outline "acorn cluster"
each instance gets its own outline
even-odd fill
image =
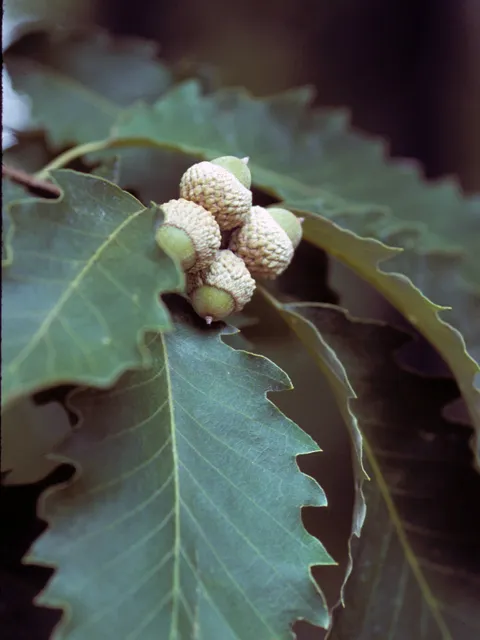
[[[301,220],[284,208],[252,206],[251,177],[247,158],[241,159],[226,155],[209,162],[200,162],[190,167],[180,179],[180,198],[160,205],[164,215],[163,223],[155,230],[157,244],[181,264],[186,274],[188,296],[196,312],[209,323],[226,318],[232,313],[240,311],[251,300],[256,286],[255,278],[273,279],[279,276],[289,265],[302,236]]]

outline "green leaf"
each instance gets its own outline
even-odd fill
[[[35,483],[45,477],[58,465],[58,461],[49,460],[46,456],[55,447],[70,434],[70,427],[67,414],[61,404],[57,402],[51,402],[43,406],[38,406],[28,397],[24,397],[11,404],[2,414],[2,434],[1,473],[8,473],[1,483],[6,485]]]
[[[152,202],[162,203],[179,196],[179,185],[181,177],[186,170],[193,164],[194,160],[182,154],[157,148],[119,148],[98,152],[95,157],[104,158],[106,162],[113,156],[117,156],[120,161],[120,169],[118,179],[119,186],[140,196],[143,202]]]
[[[337,640],[384,638],[417,640],[475,640],[480,630],[478,573],[480,569],[480,516],[475,506],[480,502],[480,478],[472,466],[472,453],[469,447],[470,428],[442,419],[442,405],[458,395],[452,380],[429,378],[402,370],[395,363],[394,354],[409,340],[405,334],[383,324],[352,320],[343,310],[327,305],[286,304],[283,311],[308,327],[315,328],[343,364],[357,398],[350,403],[363,433],[367,467],[372,480],[364,485],[367,501],[367,514],[361,537],[353,540],[353,571],[345,588],[345,607],[336,610],[329,638]]]
[[[44,498],[40,513],[51,525],[35,545],[28,560],[57,565],[56,573],[39,600],[42,604],[68,604],[69,616],[65,616],[57,637],[72,640],[95,637],[204,639],[277,640],[292,638],[290,626],[299,617],[325,627],[330,617],[308,571],[313,564],[332,565],[332,560],[318,541],[307,533],[301,522],[301,505],[326,505],[324,493],[312,479],[299,472],[295,457],[315,450],[313,441],[266,399],[266,392],[291,389],[289,378],[266,358],[230,348],[220,340],[221,328],[208,328],[188,310],[177,312],[174,333],[149,338],[153,362],[153,369],[125,374],[112,390],[83,392],[72,399],[84,422],[59,452],[78,466],[77,482]]]
[[[397,256],[399,251],[374,239],[362,238],[326,219],[309,217],[304,223],[304,236],[314,244],[340,259],[368,281],[400,310],[411,323],[422,332],[444,357],[456,377],[464,398],[470,408],[471,414],[476,426],[480,428],[480,396],[474,386],[474,380],[478,370],[478,366],[465,350],[465,344],[462,334],[442,319],[438,313],[443,309],[429,300],[401,273],[384,271],[380,264]],[[437,279],[441,276],[438,269],[432,272]]]
[[[138,39],[126,38],[113,40],[105,34],[81,34],[68,32],[60,37],[38,35],[29,48],[17,46],[4,57],[15,89],[24,92],[30,98],[33,111],[32,124],[44,128],[47,140],[54,146],[83,143],[107,137],[122,110],[139,100],[150,103],[166,91],[173,82],[173,74],[155,59],[155,45]],[[116,157],[120,159],[121,170],[114,182],[124,189],[141,193],[144,202],[163,202],[178,196],[178,186],[181,176],[192,162],[185,155],[156,148],[125,148],[104,151],[89,155],[86,160],[107,163]],[[21,159],[27,171],[39,171],[51,158],[45,157],[43,162],[37,163],[43,149],[24,133],[21,138],[24,143],[9,153],[9,161]],[[110,178],[108,173],[100,177]]]
[[[355,501],[352,517],[352,534],[358,537],[361,533],[366,513],[365,497],[363,491],[364,480],[368,477],[364,468],[364,463],[362,437],[354,407],[356,395],[351,385],[343,364],[332,347],[315,326],[297,310],[297,306],[293,304],[281,305],[266,289],[262,289],[263,294],[273,307],[279,312],[286,323],[295,333],[308,350],[329,384],[342,417],[349,432],[352,444],[353,456]],[[345,583],[352,569],[352,561],[349,541],[349,563],[347,567]],[[326,309],[330,309],[329,305],[322,305]],[[343,586],[340,599],[343,600]],[[299,310],[303,308],[298,304]]]
[[[38,33],[34,43],[22,47],[22,42],[5,54],[4,60],[15,90],[28,96],[31,100],[33,126],[45,127],[48,140],[56,146],[78,142],[88,142],[106,137],[122,109],[141,99],[149,103],[159,97],[171,83],[171,73],[155,59],[156,45],[136,38],[112,39],[104,33],[86,34],[68,31],[61,38]]]
[[[422,238],[424,251],[439,250],[447,253],[461,251],[465,256],[463,275],[480,286],[480,268],[475,258],[480,246],[480,198],[464,199],[455,183],[447,181],[430,184],[422,182],[412,161],[385,161],[385,144],[350,130],[344,111],[307,110],[313,94],[307,89],[294,90],[266,99],[253,98],[243,91],[227,89],[208,96],[201,96],[197,82],[189,82],[175,88],[153,106],[137,105],[123,116],[114,133],[121,137],[142,137],[158,144],[169,145],[189,153],[212,157],[228,152],[240,156],[248,154],[255,183],[273,192],[288,201],[310,201],[318,207],[334,202],[354,206],[358,225],[368,228],[368,232],[383,241],[395,231],[414,231]],[[330,212],[334,215],[345,213],[338,207]]]
[[[396,307],[417,321],[416,326],[442,355],[450,366],[460,385],[472,418],[480,431],[480,396],[473,386],[473,379],[479,368],[466,352],[461,336],[439,317],[439,308],[425,297],[447,303],[451,294],[457,304],[455,318],[457,328],[468,335],[470,349],[480,350],[480,345],[472,341],[473,332],[469,327],[477,324],[471,316],[473,291],[465,283],[476,271],[470,264],[476,263],[477,251],[466,255],[466,261],[458,260],[459,243],[452,243],[447,232],[447,219],[451,226],[462,226],[464,222],[474,238],[480,238],[479,200],[467,202],[456,191],[452,196],[446,187],[430,186],[421,182],[409,165],[385,163],[383,146],[349,131],[343,114],[305,110],[311,95],[306,91],[293,91],[268,99],[255,99],[240,91],[226,90],[210,96],[201,96],[197,84],[190,82],[174,89],[152,107],[139,104],[124,114],[114,129],[114,136],[173,148],[208,158],[226,154],[249,156],[253,183],[287,201],[287,206],[318,214],[318,226],[326,227],[324,217],[353,228],[357,234],[383,241],[387,240],[409,250],[409,259],[403,262],[404,273],[387,278],[376,265],[380,261],[394,258],[399,252],[367,239],[360,250],[367,259],[366,265],[358,261],[351,265],[380,289]],[[442,278],[426,278],[431,263],[438,256],[457,284],[455,293],[442,290]],[[342,242],[322,247],[343,261],[351,264],[346,248],[356,239],[347,242],[339,227],[330,239]],[[450,204],[442,217],[442,226],[437,223],[439,207],[443,212],[446,202]],[[406,211],[415,210],[408,219]],[[312,232],[313,240],[318,243],[319,239]],[[451,197],[445,198],[446,188]]]
[[[312,323],[297,312],[294,304],[282,304],[273,297],[267,290],[262,288],[261,292],[279,313],[287,324],[295,333],[313,357],[316,363],[326,378],[331,388],[344,421],[350,433],[354,455],[353,461],[355,469],[356,489],[358,502],[355,510],[352,529],[356,535],[360,535],[365,513],[362,489],[363,480],[367,477],[363,467],[362,435],[359,428],[357,418],[352,408],[352,402],[356,397],[342,362],[330,345]],[[330,305],[322,305],[326,309],[330,309]],[[298,304],[299,309],[303,308]]]
[[[11,205],[11,214],[15,229],[12,242],[13,263],[3,270],[2,359],[2,405],[15,398],[63,382],[108,386],[127,368],[141,366],[147,363],[146,354],[142,352],[143,332],[149,329],[166,330],[170,328],[168,313],[158,297],[163,292],[179,290],[183,283],[183,276],[169,258],[157,246],[153,238],[154,212],[146,209],[135,198],[103,179],[67,170],[52,174],[64,194],[59,200],[30,200]]]

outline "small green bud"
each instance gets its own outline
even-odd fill
[[[196,261],[196,251],[192,240],[186,231],[177,227],[165,224],[158,227],[155,236],[157,244],[169,255],[180,263],[184,271],[193,267]]]
[[[282,229],[283,229],[290,239],[294,248],[297,248],[302,238],[302,220],[298,218],[289,210],[274,206],[266,208],[268,212]]]
[[[234,175],[245,188],[250,189],[251,183],[251,174],[248,165],[248,158],[241,159],[234,156],[222,156],[211,161],[212,163],[225,169]]]

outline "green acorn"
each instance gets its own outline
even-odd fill
[[[218,251],[215,261],[206,270],[190,275],[187,279],[187,291],[193,307],[199,316],[204,317],[208,325],[215,320],[222,320],[234,312],[240,311],[252,298],[255,288],[255,283],[243,261],[228,250]]]
[[[180,263],[184,271],[196,271],[204,269],[212,263],[220,247],[221,237],[219,226],[211,214],[201,206],[183,199],[169,201],[161,205],[164,216],[164,221],[156,230],[155,237],[159,246]]]
[[[241,159],[234,156],[222,156],[211,161],[211,163],[224,168],[234,175],[245,188],[250,189],[251,185],[251,174],[248,165],[249,158],[247,157]]]
[[[296,216],[289,210],[275,206],[271,206],[266,209],[272,217],[280,226],[283,229],[290,239],[295,250],[301,242],[303,230],[302,225],[303,219]]]

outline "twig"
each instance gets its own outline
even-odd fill
[[[38,179],[34,177],[22,170],[3,164],[2,165],[2,176],[4,176],[16,183],[24,186],[30,189],[35,190],[43,191],[58,197],[61,193],[60,189],[55,185],[53,183]]]
[[[48,178],[50,172],[64,167],[74,160],[85,155],[110,148],[113,146],[132,146],[132,140],[128,139],[117,141],[109,139],[106,139],[82,144],[67,150],[58,156],[45,166],[41,171],[36,174],[35,179],[42,180]],[[138,141],[133,138],[134,146],[138,146]]]

